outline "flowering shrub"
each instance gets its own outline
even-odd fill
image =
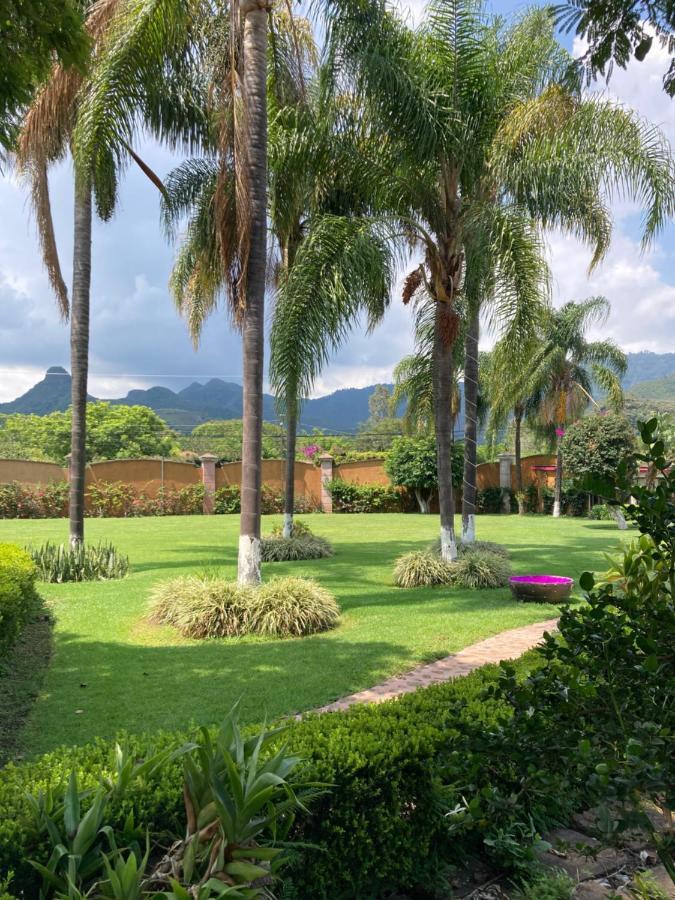
[[[65,482],[55,482],[42,485],[26,485],[15,482],[0,485],[0,518],[53,518],[66,516],[69,485]]]
[[[216,490],[214,500],[214,513],[219,514],[238,514],[241,508],[240,497],[240,489],[238,485],[225,485]],[[261,509],[263,514],[279,514],[283,512],[283,492],[263,483],[262,488]],[[316,498],[309,496],[295,496],[295,512],[302,513],[315,512],[320,508]]]
[[[305,457],[305,458],[310,460],[314,458],[314,456],[320,452],[320,448],[317,444],[313,444],[302,448],[302,453]]]
[[[202,484],[190,485],[177,490],[161,486],[155,497],[150,497],[132,485],[121,482],[101,482],[91,485],[87,490],[88,509],[91,515],[102,517],[126,517],[201,514],[203,510],[204,488]]]

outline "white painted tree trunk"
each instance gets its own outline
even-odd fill
[[[261,559],[260,538],[249,535],[241,535],[239,539],[238,566],[238,580],[240,584],[251,585],[259,584],[261,581]]]
[[[441,558],[446,561],[451,562],[456,560],[458,555],[457,550],[457,546],[453,529],[441,527],[440,531],[441,545]]]
[[[475,540],[475,514],[469,514],[463,518],[462,525],[462,543],[473,543]]]
[[[612,516],[616,522],[619,530],[627,530],[628,526],[623,512],[619,507],[610,507],[610,511]]]
[[[293,533],[293,513],[284,513],[283,520],[283,537],[287,539],[292,537]]]
[[[553,505],[553,517],[558,519],[561,515],[561,505],[560,501],[556,500]]]

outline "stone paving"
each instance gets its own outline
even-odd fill
[[[348,696],[316,710],[320,712],[343,711],[356,703],[380,703],[427,686],[444,682],[456,677],[463,676],[488,663],[497,663],[502,660],[516,658],[542,641],[544,633],[554,631],[558,620],[552,620],[509,630],[469,646],[458,652],[435,662],[423,665],[407,673],[393,677],[374,687]]]

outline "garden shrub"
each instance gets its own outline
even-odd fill
[[[263,562],[280,562],[316,559],[332,557],[334,553],[332,546],[328,540],[322,537],[310,534],[286,538],[279,536],[263,537],[260,542],[261,558]]]
[[[470,545],[467,545],[457,561],[451,564],[453,583],[463,587],[473,589],[487,589],[507,586],[512,572],[509,562],[503,555],[478,548],[469,550]]]
[[[15,641],[27,623],[36,612],[39,606],[39,599],[35,586],[37,574],[35,566],[29,554],[16,545],[3,542],[0,546],[0,650],[4,654]]]
[[[177,490],[161,486],[155,497],[150,497],[142,491],[138,491],[133,485],[120,482],[97,482],[87,487],[87,504],[90,515],[101,517],[125,517],[179,515],[194,515],[203,513],[204,488],[202,484],[189,485]]]
[[[247,597],[247,621],[249,630],[253,633],[278,637],[294,637],[303,636],[327,630],[337,625],[340,614],[340,609],[333,595],[314,580],[301,578],[286,577],[271,579],[253,590]]]
[[[214,500],[214,513],[219,514],[238,514],[241,510],[240,487],[236,485],[224,485],[216,490]],[[268,485],[262,484],[261,508],[262,514],[281,514],[284,510],[283,492]],[[310,496],[298,496],[295,500],[295,511],[302,513],[315,512],[319,508],[316,499]]]
[[[595,503],[592,507],[588,514],[588,518],[592,520],[605,521],[613,520],[613,515],[608,505],[604,503]]]
[[[241,510],[241,504],[240,489],[238,485],[225,485],[215,490],[214,501],[214,514],[239,514]]]
[[[436,554],[426,551],[411,551],[401,556],[396,559],[394,569],[394,582],[398,587],[411,588],[423,586],[444,585],[452,582],[453,575],[452,564],[444,561]]]
[[[402,508],[402,497],[400,492],[391,486],[358,484],[351,483],[338,478],[329,482],[327,486],[332,498],[334,512],[355,513],[400,512]]]
[[[51,583],[77,582],[123,578],[129,572],[129,558],[122,554],[111,544],[101,543],[97,545],[80,544],[75,546],[48,542],[39,548],[29,550],[40,580]]]
[[[237,584],[211,575],[190,575],[158,583],[151,591],[149,619],[154,623],[171,625],[176,628],[185,636],[191,638],[230,637],[247,633],[247,597],[250,590]]]
[[[288,878],[288,896],[327,898],[331,900],[372,900],[396,890],[431,885],[445,864],[459,864],[495,826],[515,817],[527,817],[533,810],[531,803],[505,805],[497,822],[483,822],[450,837],[445,812],[457,804],[463,792],[469,794],[499,783],[507,795],[519,789],[509,771],[508,747],[489,760],[472,751],[473,736],[495,729],[509,711],[503,703],[482,696],[487,686],[497,683],[498,667],[487,666],[462,679],[429,688],[382,705],[353,707],[347,714],[312,716],[293,724],[279,740],[304,761],[297,775],[304,781],[330,785],[330,789],[312,804],[312,814],[296,823],[291,836],[307,845],[293,860]],[[25,794],[62,790],[74,769],[80,790],[91,790],[115,773],[115,750],[111,743],[98,738],[86,746],[60,748],[28,763],[10,764],[0,771],[0,871],[15,870],[12,890],[36,897],[39,877],[27,860],[47,858],[49,849],[44,835],[37,833]],[[148,826],[153,845],[170,846],[176,834],[184,833],[182,760],[168,755],[195,738],[192,730],[119,737],[127,758],[140,762],[153,754],[167,752],[166,762],[140,779],[134,779],[123,794],[113,793],[108,802],[107,821],[117,832],[131,816],[142,835]],[[545,797],[537,797],[542,822],[551,808]],[[518,670],[527,671],[532,659],[520,661]],[[83,809],[91,803],[90,797],[83,799]]]
[[[67,513],[69,486],[67,482],[54,482],[41,485],[27,485],[16,482],[0,485],[0,518],[10,519],[19,518],[31,519],[38,518],[53,518],[64,517]]]

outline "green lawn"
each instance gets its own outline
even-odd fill
[[[25,734],[25,750],[30,755],[64,743],[83,743],[95,735],[110,736],[121,730],[144,731],[217,721],[239,697],[244,720],[258,720],[315,707],[503,630],[555,616],[556,607],[517,604],[507,589],[475,592],[445,588],[401,590],[391,584],[393,558],[406,550],[422,547],[437,534],[437,516],[381,514],[302,517],[333,542],[337,553],[333,559],[265,566],[264,577],[290,572],[315,577],[336,594],[343,609],[342,626],[326,635],[290,640],[247,639],[200,642],[183,640],[169,627],[153,627],[144,620],[148,591],[155,581],[207,569],[235,577],[238,521],[236,517],[177,517],[119,520],[87,520],[88,540],[109,539],[130,556],[132,572],[124,581],[70,585],[44,585],[42,589],[56,616],[55,653]],[[618,545],[619,534],[614,524],[571,519],[483,516],[478,519],[478,537],[508,544],[516,572],[540,571],[577,576],[585,569],[603,567],[602,553]],[[66,537],[64,520],[34,521],[0,521],[0,541],[34,544]],[[279,517],[266,517],[266,530]]]

